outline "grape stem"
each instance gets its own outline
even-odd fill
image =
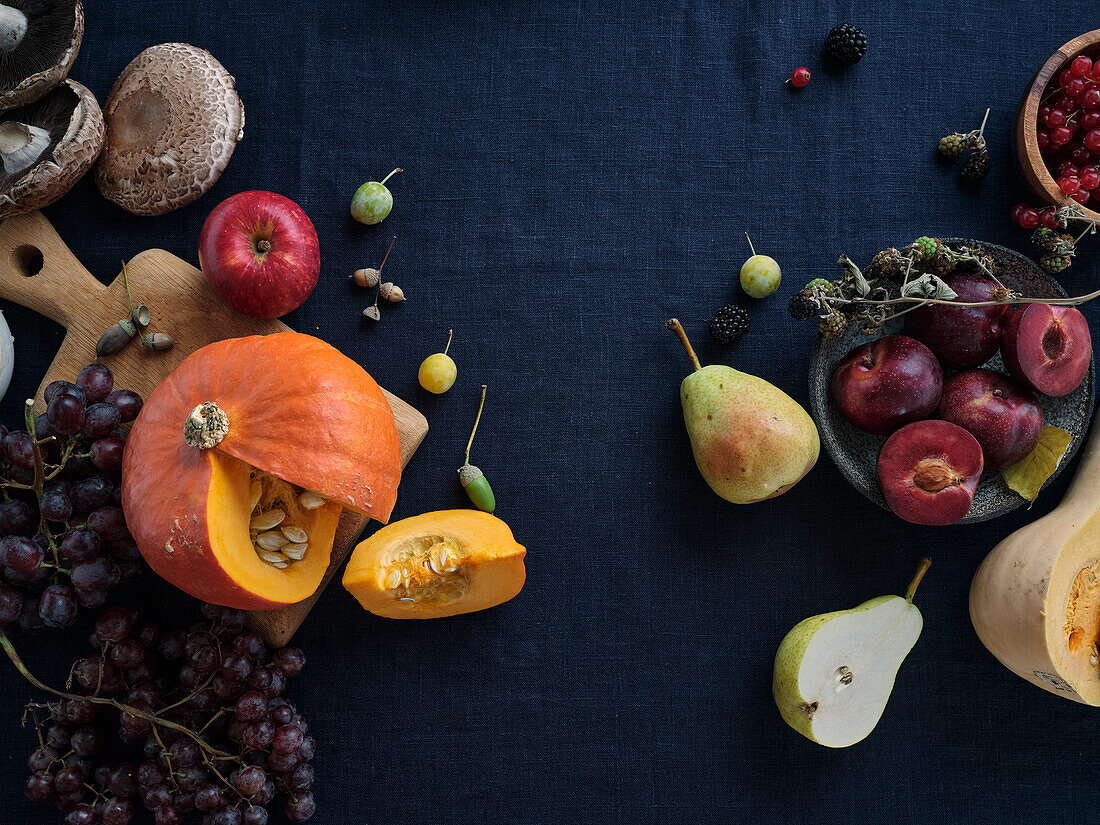
[[[44,462],[42,454],[41,444],[37,438],[33,408],[35,403],[32,397],[25,400],[24,414],[25,425],[31,441],[34,461],[34,480],[32,488],[39,502],[41,502],[44,490],[45,476]],[[49,536],[50,534],[45,516],[39,506],[39,532]],[[49,545],[55,569],[60,567],[60,560],[54,543],[51,538]]]
[[[0,645],[20,674],[38,689],[56,696],[62,699],[80,702],[86,702],[113,707],[121,712],[150,722],[156,735],[156,726],[162,726],[188,736],[205,752],[219,759],[233,759],[232,755],[211,746],[197,733],[184,726],[112,699],[98,696],[82,696],[63,692],[49,686],[42,682],[30,672],[16,650],[6,632],[0,629]]]

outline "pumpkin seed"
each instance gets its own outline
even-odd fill
[[[292,543],[284,546],[280,551],[293,561],[301,560],[304,556],[308,548],[308,544],[304,543]]]
[[[401,570],[397,568],[394,568],[388,573],[386,581],[386,589],[391,590],[395,590],[402,585],[404,577]]]
[[[397,599],[400,602],[409,603],[413,603],[416,601],[414,598],[408,597],[402,597]]]
[[[293,543],[307,543],[309,539],[308,533],[303,528],[292,525],[282,526],[281,531],[288,540]]]
[[[258,480],[253,480],[250,484],[250,512],[255,511],[262,495],[262,483]]]
[[[286,516],[285,512],[280,509],[276,508],[259,515],[253,518],[250,523],[250,529],[255,531],[262,532],[272,530],[282,522]]]
[[[280,562],[286,562],[287,560],[283,554],[276,552],[264,551],[259,554],[262,560],[270,564],[274,564]]]
[[[274,551],[279,550],[288,543],[287,539],[279,532],[271,531],[262,533],[255,539],[255,544],[263,550]]]
[[[298,495],[298,503],[303,509],[310,510],[318,509],[325,504],[326,499],[318,493],[307,490]]]

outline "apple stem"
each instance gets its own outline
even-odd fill
[[[912,603],[917,589],[922,579],[932,563],[931,559],[926,557],[922,559],[913,578],[906,591],[905,597],[908,602]]]
[[[380,182],[383,186],[395,173],[403,172],[403,168],[397,168],[393,170],[384,178]]]
[[[449,331],[448,341],[443,353],[445,356],[448,352],[453,336],[453,329]]]
[[[747,230],[744,234],[749,245],[753,256],[757,254],[754,247],[750,237],[749,237]]]
[[[701,364],[681,324],[677,319],[673,318],[666,322],[666,327],[675,333],[684,347],[690,359],[695,370],[701,369]]]

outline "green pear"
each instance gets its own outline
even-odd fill
[[[678,336],[694,366],[694,371],[682,381],[680,393],[685,423],[698,469],[706,482],[716,494],[733,503],[748,504],[781,495],[795,485],[816,463],[820,449],[818,430],[810,415],[786,393],[763,379],[723,365],[702,367],[679,321],[673,318],[665,324]]]
[[[870,600],[854,608],[811,617],[797,624],[782,641],[776,655],[773,678],[773,696],[784,720],[799,733],[822,745],[835,748],[846,747],[863,740],[872,732],[883,712],[892,690],[898,669],[918,639],[923,626],[922,614],[912,602],[916,589],[932,561],[924,558],[904,597],[891,595]]]

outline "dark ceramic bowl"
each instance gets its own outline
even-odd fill
[[[851,330],[841,339],[827,339],[819,335],[811,353],[809,376],[810,407],[825,448],[841,472],[855,488],[884,509],[888,509],[879,486],[876,467],[878,454],[885,438],[860,431],[848,423],[832,400],[830,389],[831,377],[837,364],[852,348],[871,339]],[[1093,409],[1095,385],[1095,356],[1086,378],[1074,392],[1061,398],[1038,395],[1045,423],[1066,430],[1073,439],[1063,459],[1047,484],[1063,470],[1084,441]],[[1026,257],[1001,246],[965,239],[945,239],[946,243],[980,246],[999,263],[998,278],[1008,287],[1028,297],[1065,297],[1066,293],[1058,283]],[[959,523],[973,523],[998,517],[1020,506],[1025,500],[1007,486],[998,471],[984,472],[969,512]],[[904,318],[884,324],[881,335],[903,333]],[[1006,373],[999,352],[983,366]]]

